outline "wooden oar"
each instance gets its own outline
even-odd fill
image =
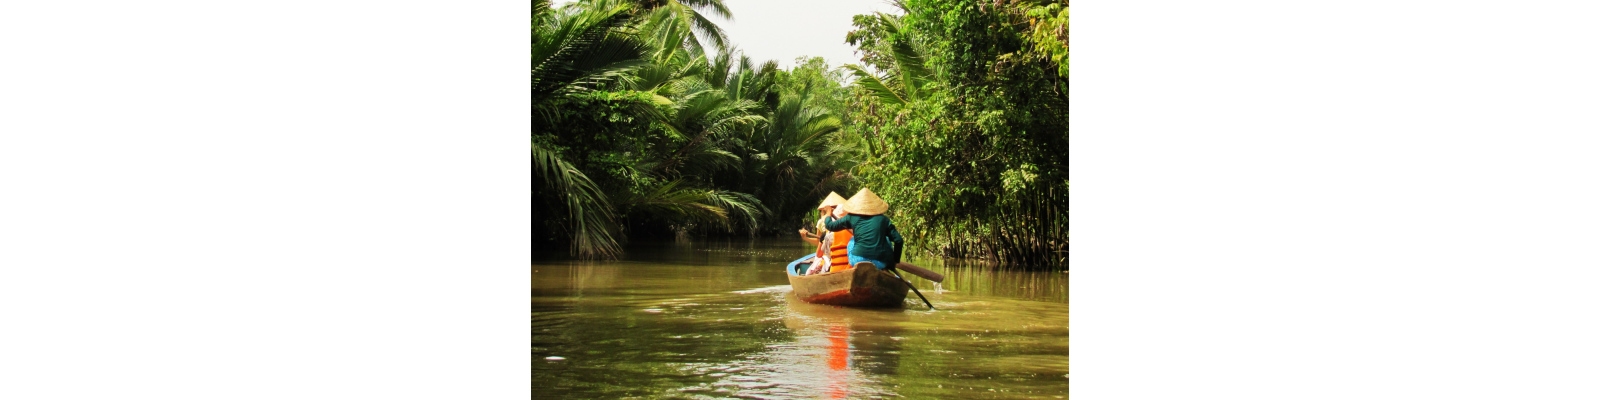
[[[887,269],[890,271],[898,278],[908,285],[909,288],[921,298],[930,309],[934,309],[930,302],[911,284],[906,280],[897,272],[895,267],[891,267]]]
[[[941,283],[945,279],[941,274],[904,262],[900,262],[896,264],[896,268],[937,283]]]

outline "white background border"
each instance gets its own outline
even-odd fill
[[[528,2],[271,1],[267,2],[146,1],[142,2],[7,2],[0,6],[0,399],[158,398],[169,399],[526,399],[530,395],[526,292],[530,265],[530,161],[528,149]]]
[[[1120,1],[1077,3],[1073,28],[1073,255],[1073,398],[1086,399],[1595,398],[1600,392],[1596,385],[1600,259],[1600,121],[1597,117],[1596,6],[1581,2],[1447,2]]]

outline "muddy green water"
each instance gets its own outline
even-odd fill
[[[938,309],[929,311],[913,293],[901,309],[869,310],[810,304],[795,300],[782,267],[809,250],[801,241],[773,240],[632,244],[623,260],[607,262],[536,261],[532,268],[532,341],[534,398],[586,399],[695,399],[718,398],[773,399],[852,399],[875,398],[944,399],[1051,399],[1068,397],[1068,273],[998,271],[988,268],[947,266],[935,260],[909,260],[948,276],[939,288],[920,278],[907,276]]]

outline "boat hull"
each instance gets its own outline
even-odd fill
[[[902,307],[910,286],[891,273],[873,268],[854,268],[822,274],[805,276],[799,275],[792,268],[786,271],[794,293],[798,299],[811,303],[858,307]]]

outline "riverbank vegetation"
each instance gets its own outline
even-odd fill
[[[1067,233],[1067,3],[1051,1],[906,1],[896,4],[904,13],[855,16],[855,29],[842,39],[857,47],[861,60],[798,59],[790,69],[779,69],[776,61],[751,60],[706,16],[729,17],[733,13],[719,0],[585,0],[554,8],[546,1],[535,1],[532,23],[532,70],[535,240],[564,247],[575,257],[614,258],[628,238],[664,236],[790,234],[815,219],[814,205],[831,190],[847,196],[869,186],[893,206],[889,215],[907,235],[910,247],[933,255],[982,260],[1029,267],[1065,268]]]

